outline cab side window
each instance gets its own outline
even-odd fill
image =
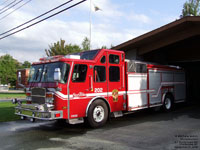
[[[120,70],[118,66],[110,66],[109,69],[109,78],[110,82],[119,82],[120,80]]]
[[[87,65],[81,64],[75,64],[72,77],[72,82],[84,82],[86,78],[87,70]]]
[[[105,63],[106,62],[106,58],[107,57],[103,56],[100,61],[101,63]]]
[[[102,82],[106,81],[106,68],[103,66],[95,66],[94,69],[94,82]]]
[[[110,55],[109,56],[109,63],[112,64],[119,64],[119,62],[120,60],[118,55],[114,55],[112,54]]]

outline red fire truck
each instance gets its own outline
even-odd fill
[[[26,104],[21,104],[19,100],[16,100],[18,104],[15,109],[15,114],[20,115],[22,119],[29,118],[33,121],[36,119],[49,120],[65,119],[69,124],[83,123],[85,119],[93,127],[99,127],[105,124],[109,117],[119,117],[126,113],[142,109],[154,107],[163,107],[164,110],[169,111],[172,107],[174,103],[184,102],[186,98],[185,91],[185,71],[177,67],[159,65],[131,60],[125,60],[125,55],[123,51],[101,49],[99,50],[86,51],[79,54],[41,58],[39,62],[33,63],[30,72],[29,82],[26,88],[27,102]]]

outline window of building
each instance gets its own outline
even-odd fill
[[[120,56],[111,54],[110,56],[109,54],[109,63],[114,64],[119,64],[119,60],[120,62],[119,58],[119,57]]]
[[[106,68],[103,66],[95,66],[94,69],[94,82],[102,82],[106,81]]]
[[[120,70],[118,66],[110,66],[109,69],[109,78],[110,82],[116,82],[120,81]]]
[[[86,78],[87,70],[87,65],[80,64],[76,64],[74,67],[72,78],[72,82],[84,82]]]
[[[18,83],[22,83],[22,76],[20,70],[18,73]]]

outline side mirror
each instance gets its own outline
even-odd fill
[[[60,68],[55,68],[54,75],[54,81],[58,81],[57,82],[61,80],[61,73]]]

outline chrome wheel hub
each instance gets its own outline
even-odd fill
[[[93,113],[93,117],[96,122],[101,122],[104,118],[104,108],[101,106],[96,106],[94,109]]]
[[[167,99],[166,97],[165,104],[166,109],[170,109],[171,107],[171,101],[168,97]]]

